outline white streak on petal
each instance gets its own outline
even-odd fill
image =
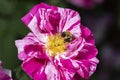
[[[34,16],[32,20],[29,24],[28,26],[35,35],[41,42],[46,43],[47,39],[47,38],[46,34],[40,33],[37,23],[38,23],[37,20],[38,19]]]
[[[45,69],[45,72],[47,76],[47,80],[60,80],[60,76],[59,72],[51,62],[48,62]]]
[[[77,38],[81,36],[81,33],[80,26],[78,25],[76,26],[71,30],[70,31],[70,32],[73,36]]]

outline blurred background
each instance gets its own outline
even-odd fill
[[[14,79],[12,80],[31,80],[22,70],[20,66],[21,63],[17,56],[17,49],[15,46],[15,42],[13,42],[17,39],[22,39],[29,31],[29,29],[21,22],[21,18],[35,5],[41,2],[44,2],[49,4],[73,9],[79,12],[82,19],[82,24],[86,26],[93,32],[95,37],[96,45],[99,51],[99,53],[97,57],[99,58],[100,62],[98,65],[96,72],[91,76],[90,80],[120,80],[120,0],[85,0],[88,2],[84,3],[80,1],[86,1],[84,0],[0,0],[0,60],[2,60],[4,68],[11,69],[12,71],[13,77]]]

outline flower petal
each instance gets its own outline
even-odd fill
[[[61,71],[61,79],[59,80],[73,80],[73,77],[75,73],[73,70],[69,69],[70,70],[63,68],[62,67],[60,73]]]
[[[82,78],[88,79],[95,71],[98,63],[99,62],[97,58],[94,57],[94,58],[87,60],[83,60],[77,61],[80,66],[80,68],[81,69],[77,70],[77,72]]]
[[[96,43],[94,41],[94,37],[90,30],[86,27],[82,25],[80,26],[82,30],[82,37],[85,38],[86,42],[93,44]]]
[[[19,56],[18,54],[19,59],[24,60],[29,56],[33,56],[40,57],[40,55],[45,56],[43,49],[42,44],[43,46],[43,43],[39,43],[41,42],[31,33],[29,33],[24,39],[20,40],[16,40],[15,43],[18,49],[18,52]],[[43,53],[44,55],[42,55]]]
[[[69,69],[73,69],[74,70],[79,68],[79,66],[74,60],[70,59],[62,59],[61,57],[60,61],[63,67]]]
[[[23,62],[22,65],[23,70],[29,75],[32,79],[39,80],[40,78],[44,80],[48,80],[46,78],[46,74],[45,76],[44,71],[45,60],[34,58],[29,58]]]
[[[47,34],[41,32],[41,30],[39,26],[38,25],[39,21],[38,21],[36,16],[34,16],[30,23],[29,22],[28,26],[33,33],[39,40],[40,41],[43,43],[46,43],[47,39]],[[45,20],[41,21],[41,24],[39,25],[44,26],[44,24],[46,24]],[[45,29],[47,29],[46,27]],[[43,28],[43,27],[42,26],[42,28]]]
[[[77,73],[76,73],[73,78],[73,80],[82,80],[82,77]]]
[[[76,58],[81,59],[90,59],[96,56],[98,52],[95,46],[93,45],[84,45],[83,49],[80,51],[79,52],[79,53],[76,57]]]
[[[44,3],[41,3],[37,5],[32,8],[29,13],[27,13],[21,20],[25,23],[23,24],[28,25],[31,21],[33,18],[35,14],[36,16],[36,12],[37,13],[39,8],[49,8],[50,6]]]
[[[45,73],[47,77],[47,80],[61,80],[60,74],[58,70],[55,66],[53,66],[55,65],[50,62],[48,62],[45,68]]]
[[[76,57],[79,53],[80,50],[84,47],[85,41],[81,36],[80,38],[76,39],[67,45],[67,51],[66,56],[72,58],[72,57]]]
[[[72,32],[71,33],[75,35],[77,38],[79,34],[80,37],[80,33],[81,31],[79,25],[80,27],[80,19],[81,21],[79,14],[75,11],[70,9],[58,8],[58,12],[60,13],[61,17],[61,19],[59,25],[59,32],[64,32],[68,30]],[[76,32],[74,31],[75,29],[76,31]],[[76,30],[76,29],[77,29],[78,30]],[[76,34],[77,34],[77,35],[76,36]]]
[[[50,6],[46,4],[42,3],[40,4],[39,4],[32,9],[29,13],[22,18],[22,20],[35,35],[39,40],[44,42],[44,40],[45,42],[47,38],[44,36],[51,33],[56,33],[57,30],[59,25],[60,16],[58,12],[57,11],[57,7],[53,6]]]

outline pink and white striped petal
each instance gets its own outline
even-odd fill
[[[98,62],[99,62],[97,58],[95,56],[94,58],[86,60],[82,59],[84,60],[76,61],[79,65],[80,67],[78,71],[77,69],[77,73],[83,78],[87,79],[95,72]]]
[[[33,79],[35,80],[39,80],[40,78],[44,80],[47,80],[46,76],[44,72],[44,68],[45,68],[46,61],[42,59],[38,59],[33,57],[31,58],[32,57],[28,58],[22,63],[22,67],[25,72]]]
[[[81,34],[81,30],[79,26],[81,25],[80,22],[81,19],[79,15],[76,11],[70,9],[58,8],[58,12],[59,12],[61,17],[59,25],[59,32],[63,32],[67,31],[67,30],[71,32],[71,34],[72,34],[76,37],[80,36]],[[64,15],[63,16],[63,14],[64,14]]]
[[[79,51],[81,51],[84,46],[85,42],[84,38],[80,37],[81,38],[76,39],[68,44],[67,47],[67,53],[65,55],[70,58],[76,57],[79,53]]]
[[[37,53],[33,55],[37,55],[35,56],[39,55],[37,54],[41,55],[39,54],[44,52],[42,48],[42,44],[43,45],[45,44],[41,43],[40,42],[35,36],[33,33],[29,33],[25,38],[21,40],[16,40],[15,43],[16,47],[17,45],[18,51],[18,55],[19,59],[24,60],[29,56],[33,56],[32,53],[37,52]]]

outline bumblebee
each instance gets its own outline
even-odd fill
[[[63,32],[61,36],[65,39],[64,40],[65,43],[68,42],[72,41],[74,38],[74,36],[68,31],[64,32]]]

